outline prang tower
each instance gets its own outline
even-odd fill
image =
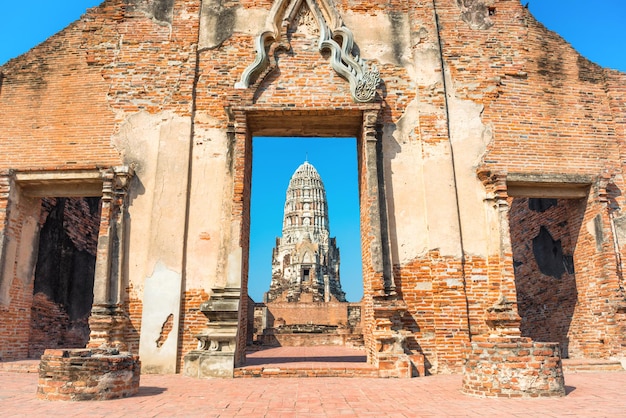
[[[330,238],[327,200],[324,185],[319,174],[313,165],[306,161],[294,172],[287,188],[282,231],[282,237],[276,238],[276,246],[273,250],[272,259],[272,278],[270,288],[264,298],[266,302],[282,301],[291,302],[316,302],[345,301],[345,294],[341,289],[339,268],[340,264],[340,254],[336,244],[336,238]]]

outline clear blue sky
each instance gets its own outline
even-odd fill
[[[356,161],[354,139],[302,139],[294,140],[256,138],[254,144],[252,244],[250,258],[250,295],[259,301],[269,285],[271,253],[275,238],[280,235],[282,226],[282,210],[287,186],[291,175],[308,153],[309,161],[316,166],[326,186],[329,204],[331,235],[337,237],[342,259],[342,282],[349,300],[356,301],[362,296],[360,280],[360,250],[358,226],[358,208],[356,178]],[[529,1],[529,9],[539,21],[562,36],[587,58],[603,66],[626,71],[626,0],[522,0],[523,5]],[[25,52],[80,17],[87,8],[98,5],[100,0],[74,0],[52,1],[48,0],[8,1],[2,3],[3,22],[0,26],[0,64]],[[327,148],[326,143],[332,143],[331,151]],[[289,147],[284,147],[285,141],[289,141]]]

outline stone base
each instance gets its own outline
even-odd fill
[[[466,358],[463,370],[462,392],[469,395],[484,397],[556,397],[565,395],[565,388],[559,347],[558,343],[534,342],[529,338],[522,338],[478,336],[474,338],[470,345],[466,348]]]
[[[38,399],[71,401],[94,400],[106,400],[131,396],[138,393],[140,381],[140,362],[138,356],[125,352],[120,352],[116,349],[47,349],[41,358],[37,394]]]
[[[259,335],[258,340],[263,346],[280,347],[319,346],[343,346],[359,348],[363,347],[363,338],[362,334],[358,334],[346,333],[342,334],[337,332],[333,333],[321,333],[317,334],[311,333],[286,333],[274,334],[271,329],[267,334]]]
[[[211,351],[203,350],[195,350],[188,353],[184,358],[184,375],[196,378],[232,378],[234,375],[234,352]]]

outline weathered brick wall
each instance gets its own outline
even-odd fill
[[[257,117],[279,117],[268,110],[294,109],[305,114],[333,115],[335,122],[360,109],[348,95],[348,83],[331,69],[328,57],[318,52],[313,28],[302,22],[290,36],[291,49],[279,50],[258,84],[244,91],[232,88],[254,57],[253,38],[259,33],[272,0],[205,2],[202,14],[199,0],[163,1],[109,0],[29,53],[4,65],[0,111],[11,116],[0,120],[0,169],[30,170],[107,167],[124,163],[136,166],[136,178],[131,186],[127,310],[131,321],[127,336],[129,346],[138,349],[144,312],[144,286],[160,262],[177,275],[182,291],[171,298],[181,301],[177,362],[196,345],[193,336],[205,324],[198,308],[213,286],[225,286],[231,257],[240,249],[245,294],[248,244],[251,122],[238,113],[229,132],[229,114],[238,105],[257,112]],[[539,24],[517,0],[490,0],[460,4],[455,0],[392,2],[336,0],[335,5],[352,31],[365,59],[378,64],[384,84],[380,87],[382,156],[395,284],[409,311],[403,320],[411,350],[425,353],[430,371],[458,371],[462,357],[461,344],[484,331],[483,312],[502,294],[511,295],[512,257],[499,244],[493,224],[494,209],[484,202],[485,189],[476,176],[477,168],[494,172],[583,174],[594,177],[609,171],[618,191],[625,190],[622,168],[626,127],[626,75],[600,68],[580,57],[565,41]],[[579,241],[574,254],[576,277],[579,299],[610,301],[587,303],[569,327],[579,330],[580,353],[618,353],[622,322],[612,325],[621,277],[616,273],[615,247],[626,249],[625,227],[613,234],[608,213],[597,202],[588,204],[581,230],[598,215],[604,238],[601,251]],[[370,360],[374,354],[374,308],[383,289],[382,273],[372,267],[374,234],[368,210],[374,203],[364,169],[360,169],[360,191],[364,293],[362,317]],[[0,347],[19,347],[21,339],[4,327]],[[625,193],[614,193],[611,216],[620,220]],[[30,297],[26,282],[12,281],[12,291]],[[9,324],[22,302],[15,294],[7,315]],[[601,330],[590,341],[585,323]],[[5,235],[19,240],[19,232],[5,228]],[[245,345],[246,331],[239,333],[239,347]],[[247,317],[247,303],[241,303],[241,318]],[[591,290],[601,284],[612,294]],[[210,17],[202,29],[200,16]],[[285,134],[302,134],[292,127]],[[0,196],[0,222],[4,205]],[[362,147],[360,161],[367,161]]]
[[[179,371],[183,370],[184,355],[190,351],[196,349],[198,345],[198,341],[195,335],[199,334],[205,327],[207,322],[207,318],[200,310],[200,305],[208,300],[208,292],[202,289],[192,291],[186,291],[183,296],[181,307],[182,314],[181,317],[178,358],[177,362]]]

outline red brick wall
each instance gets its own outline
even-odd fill
[[[330,68],[327,57],[317,53],[315,43],[295,33],[291,53],[280,53],[279,69],[269,73],[260,84],[245,91],[232,89],[243,71],[255,59],[251,34],[235,33],[216,48],[197,51],[200,1],[192,0],[175,1],[171,26],[154,20],[125,0],[109,0],[23,57],[16,58],[1,68],[4,76],[0,100],[0,112],[11,116],[0,120],[0,169],[61,169],[118,165],[125,161],[110,140],[128,115],[140,112],[170,111],[185,117],[200,111],[204,117],[193,120],[196,133],[211,128],[228,129],[226,105],[239,104],[262,110],[282,108],[286,103],[301,110],[348,111],[356,109],[348,94],[348,84]],[[482,123],[493,132],[493,138],[477,167],[497,172],[597,174],[607,171],[615,174],[615,186],[621,192],[626,186],[621,175],[626,129],[626,75],[601,69],[580,57],[568,44],[537,22],[518,0],[495,0],[492,28],[477,31],[461,20],[457,0],[376,2],[361,0],[336,0],[341,13],[407,13],[411,43],[406,51],[417,50],[422,42],[438,47],[440,34],[450,97],[483,105]],[[444,257],[434,248],[394,267],[396,284],[410,311],[403,321],[413,335],[412,350],[423,351],[438,370],[459,369],[462,342],[484,330],[482,314],[506,286],[512,266],[509,255],[478,254],[465,257]],[[577,330],[578,352],[593,355],[619,351],[617,325],[610,325],[615,312],[602,298],[615,302],[619,279],[615,266],[615,252],[609,218],[597,204],[588,207],[583,225],[599,214],[605,238],[600,252],[579,239],[575,252],[577,284],[579,299],[586,302],[569,328]],[[412,100],[419,107],[418,122],[407,141],[435,144],[449,139],[446,103],[442,80],[432,85],[415,81],[403,65],[412,58],[399,56],[379,66],[384,83],[381,121],[389,128],[396,128]],[[233,238],[243,250],[243,271],[247,270],[250,159],[247,120],[240,114],[235,124],[238,148],[233,152],[232,216],[242,220],[242,236]],[[364,169],[360,171],[363,274],[364,284],[363,315],[366,345],[373,356],[374,303],[382,288],[382,274],[371,265],[372,222],[367,210],[372,204]],[[17,322],[33,289],[14,279],[11,308],[0,307],[8,325],[0,330],[0,352],[23,352],[24,331]],[[196,344],[192,334],[202,327],[204,320],[196,309],[209,290],[189,289],[182,299],[180,358]],[[127,336],[130,347],[137,347],[142,303],[131,284],[127,306],[132,326]],[[272,0],[222,2],[223,7],[271,8]],[[393,138],[383,134],[384,150],[400,148]],[[623,192],[614,198],[620,208],[625,204]],[[241,318],[247,317],[247,303],[241,303]],[[245,342],[245,328],[239,335],[240,348]],[[386,172],[386,181],[392,182],[396,173]],[[4,228],[7,235],[18,237],[15,231]],[[602,330],[588,339],[591,328]],[[0,197],[0,225],[3,204]]]
[[[521,198],[512,199],[510,215],[511,239],[513,246],[519,314],[522,318],[521,333],[538,341],[552,341],[561,343],[562,356],[576,358],[606,358],[617,355],[620,351],[623,337],[616,322],[614,303],[620,297],[615,293],[619,287],[615,263],[614,243],[607,210],[593,200],[593,195],[589,201],[582,199],[575,200],[555,199],[556,204],[543,211],[532,210],[529,206],[529,199]],[[553,267],[562,267],[556,271],[546,271],[540,267],[542,259],[537,257],[539,238],[542,228],[549,233],[554,244],[543,249],[552,259]]]
[[[193,290],[188,290],[184,292],[181,302],[181,310],[179,330],[179,348],[177,365],[179,373],[183,369],[184,363],[184,357],[188,352],[197,348],[198,341],[194,336],[200,333],[205,327],[208,320],[204,314],[200,311],[200,305],[208,300],[209,296],[207,291],[202,289],[197,289]]]

